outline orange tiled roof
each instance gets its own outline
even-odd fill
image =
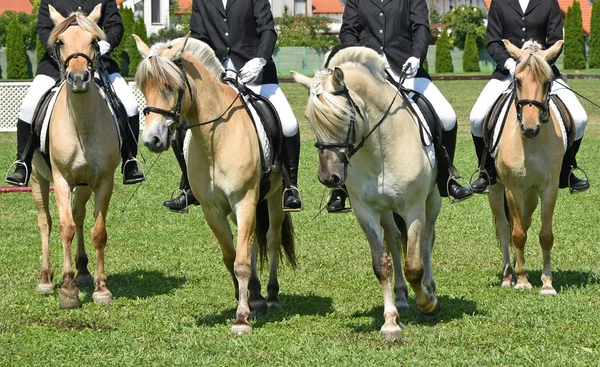
[[[6,0],[0,2],[0,14],[1,14],[7,11],[24,12],[28,14],[32,13],[33,8],[29,0]]]
[[[573,3],[575,1],[579,1],[582,13],[582,20],[584,32],[589,35],[590,29],[592,10],[592,6],[589,0],[558,0],[561,10],[563,17],[565,16],[568,9]],[[485,5],[489,10],[492,0],[484,0]],[[543,0],[541,1],[547,1]]]
[[[345,11],[340,0],[312,0],[312,13],[316,15],[317,14],[341,14]]]

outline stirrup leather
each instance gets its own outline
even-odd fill
[[[26,186],[27,184],[28,178],[30,177],[30,173],[28,168],[26,164],[24,162],[17,160],[10,165],[5,175],[5,177],[4,181],[12,185],[19,186]],[[11,180],[7,177],[12,173],[10,173],[12,168],[15,167],[19,167],[17,166],[21,165],[25,167],[26,176],[25,177],[25,182],[19,182]]]

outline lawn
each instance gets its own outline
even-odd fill
[[[591,177],[592,190],[574,196],[561,189],[555,213],[553,263],[554,284],[558,297],[540,297],[542,257],[536,236],[541,224],[536,213],[526,248],[526,260],[533,292],[499,288],[501,259],[486,198],[482,195],[452,206],[445,200],[438,222],[432,266],[443,311],[435,321],[420,318],[410,291],[410,310],[400,312],[404,340],[399,343],[387,342],[378,331],[383,322],[382,294],[372,270],[368,244],[353,215],[317,215],[326,189],[317,181],[317,155],[312,134],[303,116],[307,91],[293,84],[282,85],[301,123],[303,141],[299,183],[305,206],[304,212],[292,214],[296,231],[299,268],[282,267],[280,280],[282,309],[271,311],[253,321],[254,331],[242,337],[231,337],[230,328],[237,305],[231,280],[222,262],[219,246],[204,220],[201,207],[194,207],[185,215],[170,213],[161,205],[179,182],[179,169],[171,152],[162,153],[145,182],[137,187],[116,184],[108,219],[108,245],[106,253],[107,284],[114,296],[113,306],[96,306],[91,299],[92,289],[81,289],[81,309],[59,311],[57,295],[43,297],[36,294],[41,254],[35,207],[30,193],[0,194],[0,365],[15,366],[177,365],[254,366],[429,366],[486,365],[551,366],[580,365],[598,366],[600,357],[600,201],[597,157],[600,150],[600,109],[584,103],[591,117],[578,161]],[[436,83],[456,109],[460,124],[456,166],[467,177],[477,165],[468,125],[468,113],[485,81],[442,81]],[[57,285],[61,282],[62,251],[58,234],[58,216],[53,208],[54,225],[51,240],[51,257]],[[15,133],[0,134],[0,169],[6,169],[14,157]],[[572,80],[571,87],[600,103],[600,81]],[[89,237],[91,218],[88,214],[86,231],[91,270],[94,266],[94,252]],[[148,169],[157,156],[142,148]],[[133,198],[123,213],[124,206],[133,194]],[[263,286],[269,274],[262,273]]]

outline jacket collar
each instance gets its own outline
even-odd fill
[[[209,0],[224,17],[226,15],[225,8],[224,9],[223,4],[222,0]],[[229,2],[233,0],[228,0],[228,5],[229,7]]]
[[[370,0],[371,2],[381,10],[383,10],[384,4],[388,2],[390,0]]]
[[[226,13],[229,13],[230,10],[233,5],[236,1],[237,0],[227,0]]]
[[[508,3],[510,7],[511,7],[521,16],[529,14],[532,10],[540,4],[540,0],[530,0],[525,12],[522,11],[521,6],[518,0],[509,0]]]

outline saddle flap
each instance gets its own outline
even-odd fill
[[[511,103],[513,95],[513,88],[510,87],[498,97],[484,120],[482,128],[482,134],[485,144],[492,156],[494,156],[498,146],[498,142],[506,120],[509,104]],[[497,121],[501,121],[500,125]]]
[[[557,94],[550,94],[551,101],[556,107],[560,116],[559,116],[562,120],[564,127],[566,131],[567,139],[567,146],[571,146],[571,145],[575,139],[576,130],[573,118],[571,114],[567,108],[565,104],[560,98]]]

